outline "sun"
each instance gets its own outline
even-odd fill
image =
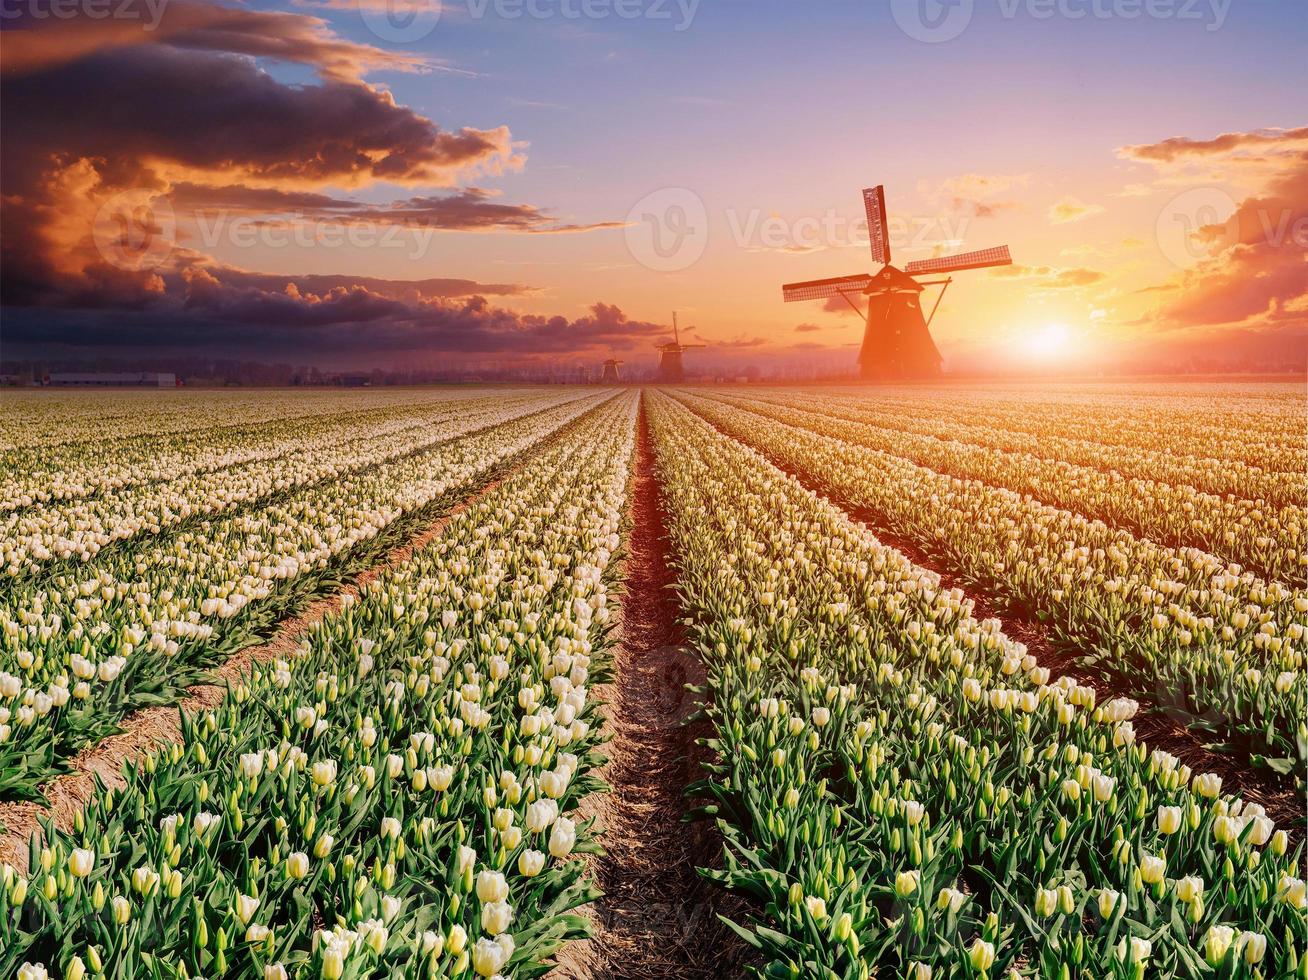
[[[1058,360],[1069,356],[1074,346],[1073,331],[1064,323],[1051,323],[1026,333],[1021,340],[1021,349],[1028,359],[1045,362]]]

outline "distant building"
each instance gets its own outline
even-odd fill
[[[170,388],[179,386],[174,372],[57,372],[48,375],[46,383],[52,386],[144,387]]]
[[[349,374],[340,376],[340,384],[345,387],[363,387],[371,385],[371,379],[368,375]]]

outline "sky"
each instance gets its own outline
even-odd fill
[[[884,184],[894,263],[1007,243],[1014,265],[957,273],[930,327],[950,371],[1302,367],[1308,352],[1308,59],[1308,6],[1253,0],[455,0],[301,0],[243,4],[177,0],[2,0],[0,10],[0,357],[72,359],[195,353],[341,367],[504,364],[543,359],[590,363],[609,356],[651,365],[674,311],[703,351],[688,356],[708,370],[827,371],[853,365],[863,323],[844,303],[782,303],[782,282],[873,271],[860,189]]]

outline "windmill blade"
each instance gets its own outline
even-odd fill
[[[883,184],[872,188],[866,188],[862,191],[867,219],[870,249],[874,260],[883,265],[890,265],[891,257],[889,237],[887,228],[886,211]]]
[[[945,273],[970,269],[1012,264],[1008,245],[985,249],[928,259],[910,261],[904,267],[904,271],[910,275]]]
[[[784,284],[782,288],[784,302],[791,302],[825,298],[844,293],[860,293],[867,288],[873,277],[866,273],[846,276]]]

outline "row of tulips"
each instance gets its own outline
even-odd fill
[[[1136,450],[1166,449],[1177,455],[1214,456],[1217,460],[1240,462],[1260,472],[1300,473],[1308,463],[1303,437],[1302,386],[1294,384],[1148,384],[1072,385],[1060,384],[1003,386],[954,384],[931,388],[927,399],[920,385],[905,389],[857,388],[845,390],[849,403],[969,427],[977,425],[1053,438],[1062,437]]]
[[[585,932],[585,920],[569,911],[595,896],[574,854],[596,848],[588,825],[567,815],[599,783],[588,771],[599,759],[590,684],[604,669],[609,614],[606,574],[616,552],[634,434],[636,396],[626,395],[603,404],[492,491],[459,512],[430,544],[365,588],[358,601],[319,623],[292,659],[255,667],[215,711],[186,719],[183,741],[126,768],[127,786],[102,792],[65,833],[49,825],[33,840],[27,868],[4,867],[0,887],[0,974],[36,977],[191,978],[523,977],[545,972],[544,960],[568,938]]]
[[[287,494],[259,508],[223,516],[174,535],[147,539],[141,547],[105,553],[96,563],[13,590],[0,601],[0,799],[28,797],[79,748],[113,733],[121,716],[141,706],[170,703],[210,665],[275,628],[278,621],[310,595],[335,588],[343,575],[371,564],[512,459],[611,396],[592,394],[525,415],[523,406],[505,408],[492,426],[419,452]]]
[[[1195,729],[1212,733],[1214,748],[1250,755],[1255,762],[1303,779],[1308,748],[1308,676],[1305,672],[1308,624],[1308,593],[1234,569],[1210,555],[1193,549],[1170,549],[1011,491],[935,472],[903,458],[783,423],[720,401],[684,395],[696,411],[853,508],[871,512],[894,533],[911,540],[1013,612],[1046,621],[1053,644],[1077,656],[1078,667],[1105,676],[1155,710],[1175,713]]]
[[[1137,742],[1130,721],[1136,705],[1120,699],[1098,704],[1094,690],[1051,674],[994,622],[973,619],[971,603],[747,448],[664,396],[657,396],[650,414],[682,594],[707,671],[717,761],[699,790],[725,837],[726,867],[714,877],[754,898],[755,919],[739,930],[765,957],[764,975],[781,978],[1090,978],[1307,976],[1302,855],[1257,807],[1222,794],[1220,777],[1193,773],[1173,757]]]
[[[362,412],[391,406],[467,396],[463,391],[435,390],[422,392],[393,388],[351,390],[308,388],[297,391],[292,399],[282,392],[259,389],[102,390],[0,389],[0,463],[23,465],[39,452],[76,455],[90,451],[93,443],[112,445],[144,437],[157,439],[169,435],[267,423],[283,419],[310,418],[351,409]]]
[[[750,392],[750,399],[859,424],[849,431],[878,439],[878,447],[901,452],[919,463],[960,473],[979,464],[976,475],[1020,490],[1031,484],[1033,494],[1060,493],[1073,505],[1105,504],[1104,522],[1123,521],[1153,536],[1165,535],[1177,541],[1191,535],[1195,544],[1220,553],[1239,544],[1207,529],[1208,523],[1252,520],[1253,533],[1271,533],[1278,522],[1289,520],[1302,536],[1302,515],[1284,511],[1303,504],[1300,474],[1265,470],[1237,460],[1220,459],[1208,454],[1221,451],[1200,443],[1149,448],[1113,445],[1095,440],[1004,428],[998,425],[949,413],[941,419],[930,402],[911,412],[872,401],[803,391]],[[1140,504],[1157,494],[1175,497],[1172,511],[1155,523]],[[1025,479],[1011,468],[1015,458],[1032,467]],[[1108,494],[1110,484],[1123,498],[1083,499]],[[1103,412],[1100,425],[1111,432],[1113,416]],[[988,465],[975,454],[983,451],[995,460]],[[1070,479],[1079,492],[1065,492]],[[1206,514],[1197,526],[1187,522]]]
[[[338,427],[335,438],[323,433],[292,442],[280,456],[252,460],[229,467],[206,467],[157,482],[135,484],[102,493],[9,512],[0,519],[0,560],[6,575],[17,577],[56,573],[76,564],[94,560],[104,548],[142,536],[155,535],[225,513],[255,506],[277,496],[407,456],[502,419],[506,412],[527,413],[556,404],[576,395],[537,396],[501,403],[479,400],[450,403],[417,418],[384,418],[367,425],[348,422]]]
[[[970,430],[965,438],[943,439],[935,435],[882,427],[874,421],[854,420],[832,415],[818,406],[797,407],[789,404],[723,395],[723,400],[783,423],[809,429],[854,444],[901,457],[929,469],[1007,489],[1173,547],[1194,547],[1251,570],[1262,577],[1303,584],[1308,566],[1308,525],[1302,504],[1271,506],[1267,502],[1220,496],[1152,479],[1128,478],[1108,468],[1072,464],[1052,454],[1052,448],[1034,453],[1005,451],[971,442]],[[1288,477],[1282,480],[1287,491],[1291,484]]]
[[[432,418],[448,410],[453,392],[439,391],[439,399],[424,391],[414,393],[414,399],[371,408],[344,401],[320,415],[281,417],[244,424],[229,424],[171,433],[155,433],[52,447],[37,445],[6,453],[0,479],[0,512],[84,497],[130,486],[173,480],[182,476],[280,457],[307,444],[326,442],[339,443],[361,428],[382,424],[381,435]],[[473,402],[479,394],[475,391],[460,394],[459,402]],[[99,419],[87,427],[101,428],[108,423]],[[280,399],[283,405],[296,406],[297,400]]]

